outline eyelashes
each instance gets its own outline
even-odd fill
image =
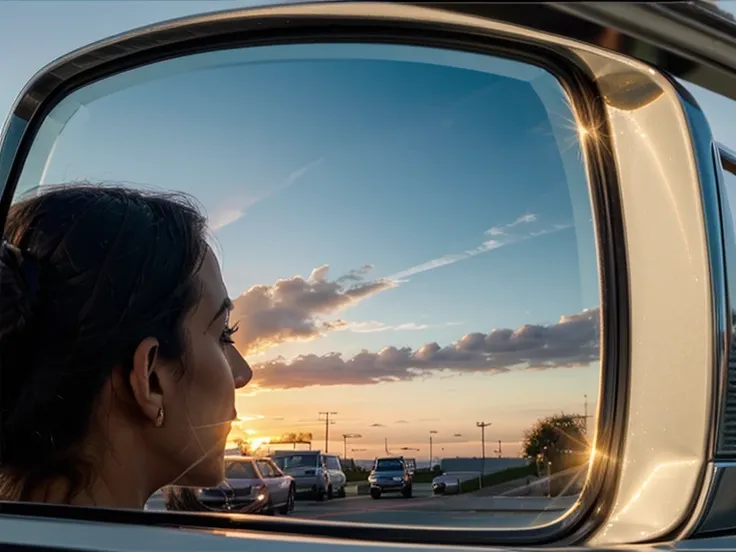
[[[237,332],[239,328],[237,323],[233,326],[226,326],[221,335],[220,339],[221,343],[226,344],[234,344],[234,340],[232,339],[233,335]]]

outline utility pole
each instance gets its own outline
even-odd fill
[[[363,436],[359,434],[353,434],[347,433],[349,434],[344,434],[342,435],[344,443],[344,453],[343,458],[347,459],[347,439],[350,438],[360,438]]]
[[[322,420],[321,416],[324,416],[325,426],[325,453],[329,452],[328,451],[329,435],[329,426],[335,423],[333,419],[332,421],[329,416],[333,416],[337,414],[337,412],[319,412],[320,417],[320,421]]]
[[[592,417],[592,416],[588,414],[588,395],[584,394],[584,416],[578,416],[578,419],[582,418],[584,423],[583,432],[587,437],[588,431],[588,419]]]
[[[481,480],[482,482],[482,477],[485,473],[485,428],[493,424],[490,422],[486,422],[483,421],[475,423],[477,424],[475,425],[481,429],[482,451],[482,465]]]
[[[498,447],[494,452],[498,454],[498,458],[502,458],[502,441],[500,440],[498,440]]]
[[[429,468],[430,472],[432,470],[433,456],[433,439],[432,435],[439,433],[435,430],[430,430],[429,433]]]

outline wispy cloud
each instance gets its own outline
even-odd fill
[[[399,283],[415,275],[459,262],[477,255],[516,243],[522,242],[530,239],[562,230],[570,227],[573,225],[556,225],[535,231],[512,235],[509,231],[517,227],[537,222],[539,217],[531,212],[519,217],[510,223],[494,226],[484,232],[488,238],[477,247],[458,253],[448,254],[414,266],[387,276],[386,279]]]
[[[373,423],[375,424],[371,424],[370,427],[374,427],[376,428],[381,427],[385,427],[385,425],[383,424],[377,423]]]
[[[264,200],[289,187],[323,162],[322,158],[310,162],[298,168],[291,172],[281,181],[269,188],[267,192],[259,196],[255,196],[240,198],[227,197],[222,205],[216,208],[209,218],[209,226],[214,231],[220,230],[226,226],[235,222],[241,218],[253,205]]]
[[[511,229],[522,224],[526,224],[538,221],[537,220],[537,216],[532,213],[528,213],[521,216],[511,223],[505,225],[495,226],[486,231],[485,234],[491,236],[496,236],[505,235],[509,229]]]

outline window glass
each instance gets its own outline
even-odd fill
[[[257,461],[258,468],[261,473],[264,477],[274,477],[278,475],[272,468],[269,462],[264,460]]]
[[[256,479],[258,478],[253,465],[251,462],[242,462],[231,462],[226,465],[226,478],[239,479]]]
[[[375,471],[403,471],[404,466],[401,460],[397,459],[377,459],[375,467]]]
[[[272,458],[280,469],[287,471],[292,469],[303,468],[315,468],[318,466],[319,458],[317,455],[303,455],[296,454],[292,455],[279,455]]]
[[[326,467],[331,470],[340,470],[341,468],[340,463],[338,457],[332,456],[327,456],[326,459]]]
[[[246,455],[270,457],[303,488],[313,488],[319,453],[340,453],[349,465],[347,486],[365,483],[377,457],[405,455],[416,460],[412,496],[431,497],[433,480],[440,472],[464,474],[470,494],[483,473],[484,487],[503,484],[518,503],[556,499],[555,506],[510,516],[481,507],[485,494],[469,495],[467,511],[450,513],[440,497],[419,516],[410,502],[377,501],[363,495],[336,504],[329,521],[487,528],[539,526],[560,517],[582,489],[595,433],[600,381],[600,283],[591,199],[581,136],[570,98],[556,78],[539,67],[505,58],[414,46],[342,43],[269,46],[199,54],[139,68],[77,90],[54,109],[29,157],[18,191],[83,180],[96,184],[184,192],[194,197],[206,213],[223,279],[234,306],[229,320],[239,328],[231,339],[253,369],[253,380],[235,394],[238,415],[227,441]],[[299,504],[292,515],[318,521],[324,508],[314,500]]]
[[[267,461],[271,469],[276,477],[280,477],[284,475],[283,473],[276,463],[269,459]]]

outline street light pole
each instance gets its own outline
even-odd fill
[[[347,439],[350,438],[360,438],[363,436],[359,434],[354,434],[348,433],[346,434],[342,434],[343,439],[344,443],[344,454],[343,458],[347,459]]]
[[[435,430],[430,430],[429,434],[429,469],[431,472],[433,465],[432,467],[433,459],[433,439],[432,435],[439,433]]]
[[[481,480],[482,482],[482,477],[485,473],[485,428],[493,424],[490,422],[486,422],[483,421],[475,423],[477,424],[475,425],[481,429],[482,453],[482,461]]]

